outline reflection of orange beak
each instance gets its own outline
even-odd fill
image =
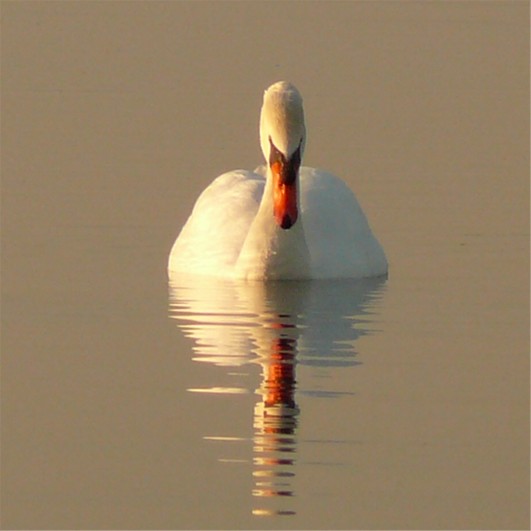
[[[294,225],[298,217],[297,200],[297,179],[296,177],[298,169],[290,160],[287,163],[275,162],[271,165],[271,169],[273,178],[273,188],[274,214],[277,224],[283,229],[289,229]]]

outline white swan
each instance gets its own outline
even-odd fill
[[[365,216],[354,195],[341,179],[317,169],[300,166],[306,139],[302,99],[296,87],[290,83],[282,81],[274,84],[265,91],[260,120],[260,143],[267,165],[252,172],[243,170],[231,171],[218,177],[202,192],[171,250],[168,267],[170,277],[180,274],[200,274],[227,278],[268,280],[285,279],[357,278],[386,275],[387,261],[382,248],[372,233]]]

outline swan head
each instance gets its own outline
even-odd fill
[[[260,119],[260,141],[262,150],[268,166],[268,175],[273,181],[273,192],[274,216],[277,223],[281,228],[286,230],[292,227],[298,219],[298,174],[304,150],[306,134],[302,101],[302,97],[294,85],[284,80],[271,85],[265,92]]]

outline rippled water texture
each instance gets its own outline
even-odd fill
[[[335,376],[338,371],[349,370],[358,364],[355,342],[360,337],[371,332],[368,317],[373,301],[381,295],[386,280],[255,283],[198,280],[193,277],[171,284],[170,313],[186,336],[193,339],[194,360],[213,364],[219,368],[219,380],[227,385],[188,388],[189,392],[211,394],[214,401],[218,394],[238,395],[254,394],[253,416],[249,415],[249,428],[243,432],[234,431],[232,419],[228,415],[221,432],[211,432],[206,425],[203,439],[219,443],[213,450],[221,463],[252,465],[253,486],[252,495],[257,499],[252,508],[253,515],[295,515],[293,504],[283,499],[297,495],[295,477],[299,466],[321,465],[319,475],[326,475],[328,467],[353,467],[352,461],[334,462],[326,452],[327,445],[355,445],[358,441],[322,438],[315,440],[300,437],[298,428],[304,417],[304,412],[299,405],[299,396],[305,396],[308,401],[354,396],[354,388],[337,389]],[[308,461],[300,447],[316,444],[323,448],[319,461],[314,463]],[[330,412],[334,413],[334,400],[329,402]]]
[[[2,2],[1,33],[2,312],[1,431],[1,528],[15,529],[529,529],[529,4],[523,1],[383,2],[81,2]],[[390,262],[388,279],[354,282],[239,283],[167,277],[167,256],[198,195],[217,175],[232,169],[253,169],[262,162],[258,136],[259,111],[264,89],[277,80],[290,79],[303,94],[308,140],[302,163],[338,174],[355,193]]]

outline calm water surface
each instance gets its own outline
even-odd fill
[[[337,479],[334,469],[340,467],[351,479],[356,467],[356,445],[363,444],[360,438],[350,439],[348,435],[312,429],[314,402],[329,401],[330,413],[350,423],[347,403],[354,407],[355,386],[340,387],[337,374],[351,369],[362,362],[357,359],[356,340],[371,331],[370,318],[371,308],[383,289],[385,280],[258,283],[199,282],[189,279],[172,284],[170,309],[183,333],[194,340],[194,360],[217,365],[217,385],[190,387],[189,392],[210,395],[213,403],[249,395],[254,396],[254,408],[244,414],[249,424],[240,429],[229,413],[223,417],[224,423],[216,429],[209,423],[205,424],[204,440],[218,442],[213,449],[219,461],[245,469],[253,478],[252,499],[247,502],[256,516],[295,515],[298,507],[297,498],[315,497],[315,487],[298,481],[297,470],[327,480],[336,477],[333,490],[327,494],[338,496],[349,485]],[[250,403],[247,396],[239,410]],[[307,416],[299,403],[309,412]]]
[[[529,529],[529,5],[525,2],[395,2],[285,3],[276,14],[267,2],[3,2],[2,19],[2,527],[8,529],[466,529]],[[200,192],[216,175],[233,168],[253,168],[262,161],[258,144],[258,114],[263,88],[280,78],[292,79],[304,95],[309,144],[304,163],[340,174],[355,192],[389,258],[390,278],[363,282],[238,283],[166,278],[167,253]]]

